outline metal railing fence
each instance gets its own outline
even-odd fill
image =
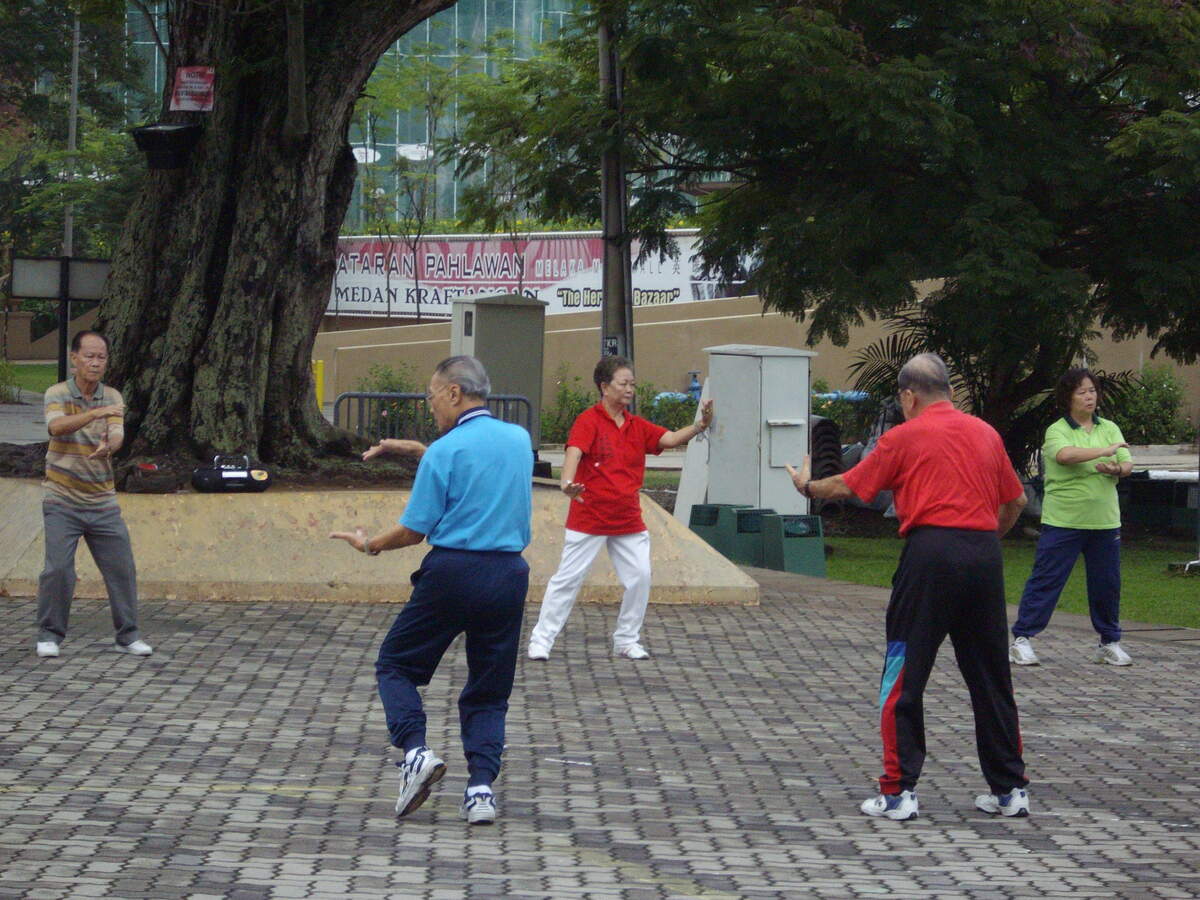
[[[334,404],[333,424],[376,442],[385,438],[403,438],[429,443],[437,438],[439,433],[424,393],[374,392],[344,392],[337,397]],[[528,398],[518,395],[491,395],[486,402],[492,414],[503,421],[519,425],[532,435],[532,406]]]

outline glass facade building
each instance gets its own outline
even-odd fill
[[[376,71],[396,70],[417,55],[450,70],[495,74],[498,62],[478,49],[488,42],[502,45],[513,58],[530,58],[542,42],[556,37],[572,14],[575,0],[460,0],[454,6],[422,22],[393,45],[378,62]],[[421,160],[435,138],[451,134],[458,124],[458,101],[454,96],[435,125],[438,135],[431,134],[431,124],[423,109],[399,109],[384,111],[368,120],[360,115],[349,137],[360,163],[358,180],[346,221],[349,230],[363,231],[370,212],[363,203],[370,193],[383,192],[397,196],[397,202],[378,204],[399,211],[404,201],[395,164],[398,156]],[[144,14],[129,3],[125,25],[135,53],[142,62],[148,97],[131,99],[130,108],[155,105],[163,90],[166,71]],[[456,216],[461,185],[449,163],[436,170],[436,209],[429,218],[450,219]],[[163,17],[162,4],[151,7],[153,17]],[[160,21],[159,34],[166,37],[165,22]]]

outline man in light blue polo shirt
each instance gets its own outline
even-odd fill
[[[411,578],[414,590],[380,648],[376,671],[391,741],[405,752],[396,814],[404,817],[421,806],[446,770],[444,762],[426,745],[426,720],[417,688],[428,684],[447,647],[465,631],[469,679],[459,698],[462,740],[468,767],[468,784],[461,812],[470,824],[491,824],[497,815],[492,785],[499,772],[505,733],[505,719],[514,678],[529,569],[520,552],[531,542],[532,451],[528,431],[494,419],[485,405],[491,384],[482,365],[471,356],[456,356],[439,363],[429,383],[427,400],[442,436],[427,448],[417,442],[386,440],[366,451],[364,460],[386,452],[410,452],[422,455],[410,500],[397,526],[372,538],[362,529],[331,534],[369,555],[419,543],[427,538],[432,548]]]

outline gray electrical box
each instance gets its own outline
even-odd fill
[[[519,395],[528,398],[532,408],[530,427],[533,449],[540,445],[540,424],[545,306],[543,301],[517,295],[501,295],[489,297],[472,297],[454,301],[452,305],[451,355],[469,355],[480,359],[488,373],[493,394]]]
[[[714,404],[715,417],[709,440],[707,503],[736,504],[775,509],[780,514],[807,514],[809,501],[795,490],[785,466],[790,463],[798,469],[809,449],[810,387],[810,360],[816,353],[791,348],[753,345],[725,345],[705,348],[709,355],[708,384]]]

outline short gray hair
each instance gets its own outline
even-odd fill
[[[460,355],[445,359],[438,364],[434,374],[440,376],[449,383],[458,385],[465,396],[480,400],[486,400],[491,390],[490,380],[481,362],[472,356]]]
[[[935,353],[921,353],[910,359],[900,370],[897,381],[899,390],[911,390],[922,397],[939,396],[950,397],[952,393],[948,371],[945,362]]]

